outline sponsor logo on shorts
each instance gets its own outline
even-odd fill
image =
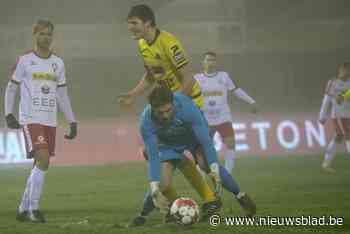
[[[46,144],[47,143],[44,136],[40,135],[37,137],[37,141],[33,144],[39,145],[37,144]]]

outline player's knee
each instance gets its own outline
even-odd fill
[[[35,165],[40,169],[43,171],[44,171],[48,170],[49,166],[49,157],[50,159],[49,153],[47,149],[42,149],[44,150],[39,150],[35,152]]]

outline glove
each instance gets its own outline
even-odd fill
[[[210,166],[210,173],[208,174],[210,178],[211,178],[214,184],[215,188],[215,192],[216,196],[220,198],[221,197],[223,193],[223,189],[221,180],[220,176],[219,165],[218,163],[212,163]]]
[[[17,129],[21,128],[21,126],[15,117],[11,112],[10,114],[6,115],[6,119],[7,127],[11,129]]]
[[[65,134],[64,137],[66,139],[70,140],[74,139],[77,135],[77,123],[73,122],[74,123],[70,123],[70,130],[69,134]]]
[[[153,181],[150,183],[151,189],[151,194],[153,202],[156,208],[158,208],[161,213],[163,214],[167,214],[169,210],[169,202],[165,196],[164,196],[160,190],[159,182]]]

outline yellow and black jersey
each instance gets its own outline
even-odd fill
[[[174,92],[180,90],[182,87],[182,83],[180,79],[177,75],[177,71],[184,66],[189,62],[186,54],[182,46],[175,36],[165,31],[161,30],[157,30],[156,36],[153,42],[149,44],[143,39],[140,39],[138,44],[140,53],[143,59],[146,70],[148,71],[152,78],[152,81],[157,83],[159,85],[165,86],[169,88]],[[196,82],[193,87],[191,97],[198,107],[202,107],[203,103],[203,99],[200,88],[198,83]]]

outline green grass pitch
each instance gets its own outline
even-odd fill
[[[256,227],[248,226],[224,226],[212,227],[207,223],[201,223],[185,229],[173,224],[162,224],[162,216],[157,212],[152,213],[145,227],[131,228],[124,228],[128,221],[134,216],[141,206],[143,195],[148,186],[146,164],[142,162],[114,165],[87,167],[52,167],[47,174],[41,204],[41,208],[49,222],[42,224],[20,223],[15,220],[15,211],[24,188],[25,180],[30,170],[30,165],[24,166],[0,166],[0,234],[7,234],[26,233],[41,234],[67,233],[76,234],[87,233],[91,234],[128,233],[174,233],[180,231],[184,233],[280,233],[350,233],[350,155],[338,155],[335,160],[336,173],[332,174],[322,171],[320,166],[322,158],[318,156],[299,156],[277,157],[241,157],[236,160],[236,166],[233,173],[243,190],[249,193],[255,200],[258,208],[257,216],[315,216],[330,215],[344,217],[344,226],[311,227],[281,226]],[[223,199],[224,205],[222,214],[228,216],[241,216],[242,212],[236,201],[225,191]],[[176,188],[181,195],[193,197],[196,201],[200,202],[198,197],[184,179],[180,173],[176,173],[175,180]]]

